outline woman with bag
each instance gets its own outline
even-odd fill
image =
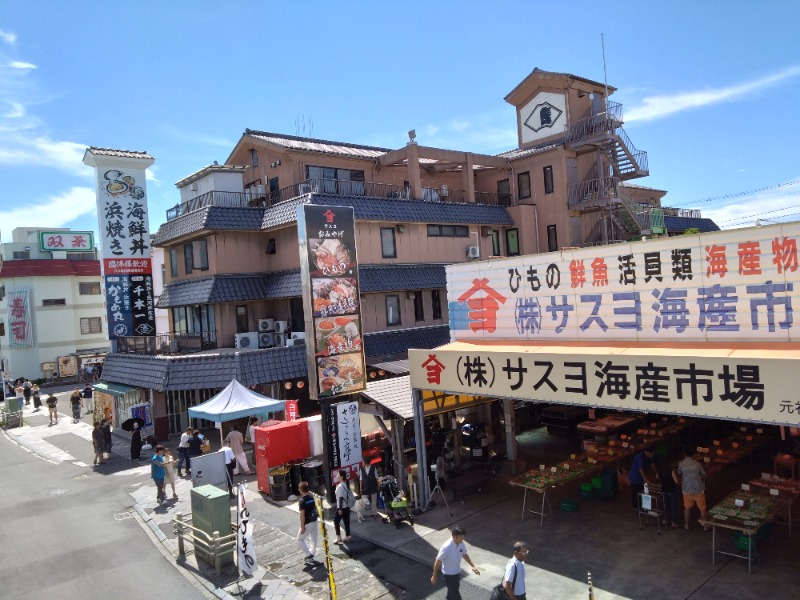
[[[40,390],[38,385],[34,384],[32,387],[33,402],[34,406],[34,411],[40,411],[42,407],[42,404],[40,396]]]
[[[335,544],[340,545],[351,541],[350,530],[350,510],[355,501],[352,491],[349,489],[347,481],[347,472],[344,470],[339,470],[337,478],[338,483],[335,490],[336,508],[336,513],[334,519],[334,524],[336,535]],[[344,520],[345,538],[341,538],[340,523]],[[352,503],[350,498],[352,495]]]
[[[163,463],[166,473],[165,485],[168,482],[171,486],[173,494],[173,500],[178,498],[176,491],[176,478],[174,466],[175,466],[175,460],[170,449],[165,449]]]

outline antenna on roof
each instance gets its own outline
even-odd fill
[[[608,87],[607,83],[606,62],[604,46],[604,35],[605,34],[601,33],[601,42],[603,62],[604,74],[605,99],[605,104],[606,114],[608,111]]]

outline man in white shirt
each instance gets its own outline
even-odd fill
[[[224,453],[225,459],[225,464],[227,471],[227,480],[230,498],[235,498],[235,494],[233,492],[233,472],[235,461],[234,453],[227,438],[223,443],[223,447],[219,450]]]
[[[469,564],[476,575],[480,575],[480,571],[474,564],[468,555],[467,548],[464,543],[465,531],[459,524],[451,529],[451,538],[441,546],[434,563],[431,583],[435,585],[437,581],[439,571],[441,570],[447,590],[446,600],[462,600],[459,589],[460,583],[461,559],[463,558]]]
[[[187,475],[191,475],[191,464],[188,452],[189,446],[189,440],[193,435],[194,430],[190,426],[181,436],[178,446],[178,452],[179,458],[177,462],[177,472],[179,477],[183,477],[182,470],[185,463],[186,467]]]
[[[234,453],[237,463],[234,468],[234,475],[238,475],[240,470],[244,470],[245,474],[251,474],[251,473],[243,447],[243,443],[244,439],[242,434],[237,426],[229,432],[225,439],[226,441],[230,442],[230,445]]]
[[[528,553],[527,545],[522,542],[518,541],[514,543],[513,550],[514,554],[512,559],[508,562],[506,567],[503,581],[506,592],[510,600],[526,600],[525,573],[525,567],[524,562]]]

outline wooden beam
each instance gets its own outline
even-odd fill
[[[429,147],[419,146],[419,157],[422,158],[445,161],[461,164],[466,164],[468,159],[466,154],[471,154],[472,158],[472,164],[476,165],[503,168],[509,167],[509,161],[505,158],[495,156],[462,152]]]
[[[390,166],[405,161],[408,154],[408,146],[389,152],[378,157],[377,162],[380,167]]]

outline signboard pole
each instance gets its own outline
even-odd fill
[[[329,418],[332,402],[330,398],[320,398],[321,428],[323,444],[323,458],[324,472],[326,479],[326,498],[331,505],[335,505],[335,489],[330,480],[330,474],[332,469],[331,454],[331,437],[336,432],[332,432],[329,423]]]

